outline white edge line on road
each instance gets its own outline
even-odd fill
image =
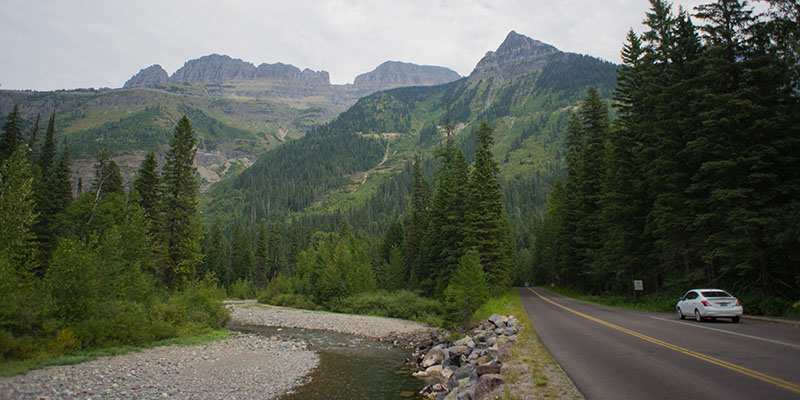
[[[668,322],[676,323],[691,327],[705,329],[719,332],[748,338],[767,342],[775,344],[782,345],[795,348],[800,349],[800,346],[792,344],[754,336],[713,328],[680,321],[673,320],[660,317],[651,316],[651,318]]]

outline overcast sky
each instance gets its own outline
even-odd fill
[[[158,63],[171,75],[187,61],[212,53],[225,54],[254,64],[282,62],[305,68],[329,71],[332,83],[351,83],[356,75],[372,70],[382,62],[392,60],[447,67],[467,76],[486,51],[496,49],[511,30],[555,46],[564,51],[587,54],[617,63],[627,30],[632,27],[639,33],[649,3],[645,0],[314,0],[261,1],[151,0],[122,1],[118,0],[4,0],[0,13],[0,89],[24,89],[47,90],[94,87],[119,87],[140,69]],[[673,3],[690,9],[704,1],[680,0]]]

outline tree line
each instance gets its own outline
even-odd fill
[[[641,279],[650,290],[683,290],[691,286],[716,286],[740,293],[757,293],[789,299],[800,298],[800,128],[799,73],[800,5],[790,0],[769,0],[769,10],[757,15],[746,1],[722,0],[697,7],[694,15],[680,8],[676,13],[666,1],[651,0],[644,34],[628,33],[613,99],[618,118],[610,121],[608,107],[595,90],[589,90],[582,105],[569,121],[567,144],[567,176],[550,192],[547,211],[535,230],[535,246],[525,276],[540,282],[554,282],[590,293],[630,293],[633,279]]]
[[[118,165],[102,150],[95,165],[95,177],[86,191],[82,182],[72,183],[69,148],[57,149],[54,141],[55,115],[51,115],[43,141],[39,136],[38,120],[29,134],[21,133],[19,111],[16,106],[6,119],[0,144],[0,236],[0,359],[33,358],[110,345],[140,344],[164,338],[193,334],[208,328],[220,328],[227,318],[214,277],[204,280],[196,273],[203,256],[196,198],[197,188],[194,165],[195,141],[190,121],[184,116],[176,126],[164,166],[157,172],[154,155],[150,153],[144,161],[131,191],[126,193]]]

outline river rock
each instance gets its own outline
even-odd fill
[[[501,366],[499,362],[493,361],[486,364],[479,365],[476,369],[477,375],[494,374],[499,374],[501,370]]]
[[[435,364],[440,363],[444,358],[444,354],[441,345],[437,345],[429,350],[423,359],[422,363],[419,365],[423,368],[427,368]]]
[[[475,387],[475,395],[478,399],[486,395],[499,386],[505,383],[503,378],[496,374],[486,374],[480,376]]]
[[[501,327],[499,328],[505,327],[505,323],[503,321],[503,316],[500,315],[495,313],[491,315],[488,319],[488,321],[493,323],[496,327]]]

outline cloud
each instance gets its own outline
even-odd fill
[[[448,67],[466,76],[486,51],[496,49],[511,29],[568,51],[591,55],[617,62],[626,31],[633,26],[638,32],[648,5],[645,1],[547,0],[418,0],[396,1],[343,0],[243,1],[177,0],[173,1],[145,0],[134,2],[111,0],[79,0],[67,2],[40,0],[11,0],[0,13],[0,54],[5,55],[0,67],[0,88],[49,90],[82,87],[119,87],[139,69],[158,63],[171,73],[181,67],[184,62],[211,53],[225,54],[256,64],[282,62],[305,68],[330,71],[333,83],[349,83],[357,75],[371,70],[384,61],[395,60]],[[689,9],[700,1],[676,1]]]

